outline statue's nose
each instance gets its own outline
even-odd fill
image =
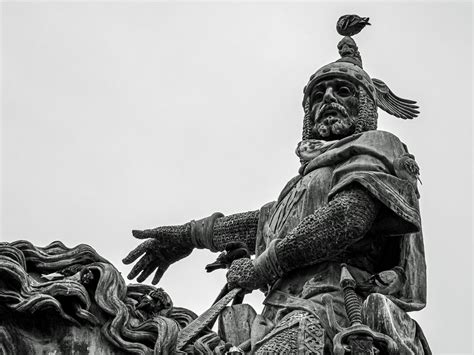
[[[325,95],[324,93],[323,99],[324,103],[329,103],[336,102],[336,99],[333,92],[333,88],[329,87],[326,90]]]

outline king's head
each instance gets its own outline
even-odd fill
[[[377,106],[397,117],[408,119],[416,117],[419,112],[415,101],[402,99],[393,94],[386,84],[380,80],[371,78],[362,67],[362,60],[357,45],[351,36],[345,36],[338,44],[338,48],[341,58],[318,69],[311,77],[304,90],[303,106],[305,113],[303,132],[303,139],[312,139],[333,140],[340,139],[353,134],[377,129]],[[338,27],[342,19],[352,15],[347,15],[338,20]]]

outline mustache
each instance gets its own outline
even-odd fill
[[[318,119],[328,111],[330,110],[334,110],[338,112],[344,116],[344,117],[348,117],[348,113],[345,107],[340,104],[335,102],[332,102],[328,104],[323,104],[318,114],[317,120]]]

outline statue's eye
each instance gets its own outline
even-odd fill
[[[325,94],[321,91],[316,91],[313,95],[313,102],[320,102],[322,99],[324,95]]]
[[[337,90],[337,94],[342,97],[347,97],[352,95],[352,91],[346,86],[342,86]]]

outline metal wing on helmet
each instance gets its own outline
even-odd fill
[[[378,79],[372,78],[373,83],[376,89],[377,97],[377,105],[382,109],[393,116],[398,117],[404,119],[412,119],[418,116],[419,112],[417,109],[420,107],[416,105],[416,101],[401,98],[395,95],[383,81]]]

